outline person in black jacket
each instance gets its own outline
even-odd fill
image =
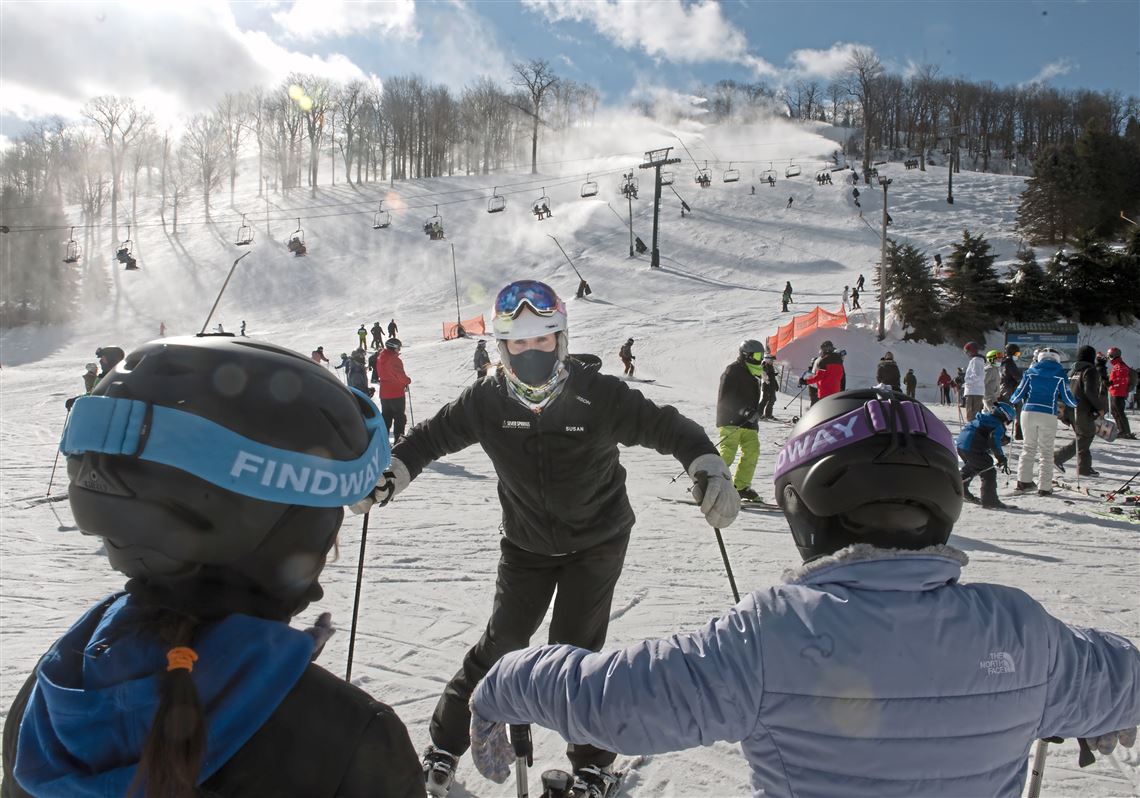
[[[761,396],[760,379],[763,374],[764,347],[758,340],[750,339],[742,342],[738,349],[738,357],[726,367],[720,379],[716,411],[716,422],[720,437],[720,453],[726,465],[731,467],[739,450],[741,455],[732,484],[744,501],[757,501],[761,498],[751,486],[759,458],[758,420],[761,416],[760,406]]]
[[[474,367],[477,374],[480,379],[486,376],[491,364],[491,361],[486,349],[486,341],[481,339],[478,342],[473,358]]]
[[[778,382],[775,367],[775,356],[766,353],[762,362],[762,370],[763,374],[761,386],[760,418],[765,419],[774,419],[774,407],[778,386]]]
[[[468,700],[478,682],[504,653],[526,647],[541,624],[557,588],[548,641],[598,650],[605,640],[613,592],[620,576],[634,516],[627,494],[618,445],[642,445],[676,457],[694,480],[693,494],[709,524],[719,528],[731,524],[739,510],[739,496],[732,487],[731,473],[700,426],[671,407],[658,407],[617,376],[600,374],[570,357],[565,305],[549,285],[524,279],[499,291],[492,313],[502,368],[488,378],[475,382],[432,418],[412,429],[393,451],[391,467],[370,498],[352,507],[357,513],[398,496],[429,463],[478,443],[488,455],[496,472],[503,511],[501,549],[492,614],[486,628],[444,690],[430,723],[431,745],[424,754],[424,775],[432,795],[446,795],[460,757],[470,747]],[[611,765],[616,755],[587,745],[570,745],[567,752],[575,769],[584,779]]]
[[[1020,354],[1020,347],[1014,343],[1008,343],[1005,347],[1005,355],[1001,362],[1001,383],[998,396],[998,401],[1009,401],[1019,385],[1022,377],[1022,370],[1018,365],[1016,361]],[[1019,403],[1014,408],[1019,412],[1014,422],[1014,438],[1018,440],[1023,438],[1020,425],[1020,413],[1021,407]]]
[[[390,458],[383,420],[373,404],[341,384],[335,376],[296,352],[263,343],[251,346],[240,338],[162,338],[130,353],[126,368],[75,401],[60,446],[67,459],[71,510],[82,533],[102,538],[111,565],[129,578],[125,587],[86,612],[42,657],[8,711],[3,732],[3,795],[7,798],[66,795],[228,796],[424,796],[422,770],[406,729],[393,710],[312,662],[334,630],[327,612],[307,631],[288,624],[322,595],[319,578],[343,519],[342,503],[362,500]],[[301,473],[319,469],[341,477],[341,491],[319,494]],[[226,368],[245,376],[241,392],[215,375]],[[300,481],[274,481],[269,471],[290,466]],[[109,420],[134,417],[138,422],[116,427]],[[194,441],[199,452],[186,452],[186,441]],[[149,432],[140,435],[144,414]]]
[[[883,355],[878,364],[877,368],[876,379],[877,383],[889,386],[896,392],[901,392],[901,377],[899,368],[893,357],[892,353],[888,351]]]
[[[95,353],[100,367],[99,378],[101,379],[115,367],[124,357],[124,352],[120,347],[114,346],[98,347]]]
[[[1063,464],[1076,455],[1079,474],[1083,476],[1099,476],[1092,466],[1091,445],[1096,433],[1096,420],[1106,414],[1108,406],[1101,388],[1101,382],[1098,370],[1095,365],[1096,352],[1092,346],[1084,346],[1078,351],[1076,360],[1070,372],[1070,389],[1078,403],[1071,421],[1075,439],[1054,452],[1054,464],[1063,472]]]

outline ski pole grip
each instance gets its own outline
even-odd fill
[[[533,765],[533,751],[530,724],[511,724],[509,727],[509,734],[517,760],[525,757],[528,767]]]

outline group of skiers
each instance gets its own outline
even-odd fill
[[[357,331],[357,336],[359,340],[359,348],[379,350],[384,345],[384,330],[379,321],[375,321],[371,328],[371,342],[368,341],[369,331],[362,322]],[[387,326],[388,338],[397,338],[398,327],[392,318]]]
[[[63,436],[73,514],[83,532],[103,538],[111,566],[129,578],[125,588],[89,610],[42,657],[9,709],[3,739],[5,795],[446,795],[468,749],[480,774],[502,782],[517,757],[503,725],[538,723],[567,737],[574,796],[607,798],[619,781],[614,754],[657,754],[724,741],[741,743],[756,795],[987,795],[1020,793],[1029,745],[1037,737],[1081,737],[1103,753],[1133,743],[1140,714],[1140,651],[1125,637],[1063,624],[1022,591],[959,579],[967,555],[947,544],[966,493],[957,462],[961,442],[923,404],[891,390],[843,391],[843,359],[827,341],[811,380],[820,398],[796,425],[776,460],[774,491],[803,562],[780,585],[756,590],[703,629],[603,652],[613,597],[634,523],[618,446],[640,445],[677,458],[692,480],[692,499],[717,531],[735,522],[745,492],[699,424],[570,357],[567,307],[546,283],[521,279],[498,292],[492,316],[502,364],[390,448],[376,408],[315,363],[268,343],[252,348],[230,338],[169,338],[132,352],[133,367],[76,400]],[[288,624],[323,594],[318,581],[348,506],[360,514],[399,499],[430,462],[479,443],[496,472],[503,511],[498,572],[488,625],[438,699],[422,760],[393,709],[313,663],[334,630],[327,612],[303,632]],[[749,339],[722,377],[717,424],[738,436],[764,414],[739,410],[770,377],[762,344]],[[115,419],[130,418],[139,403],[147,407],[147,436],[109,435]],[[240,393],[213,377],[224,363],[249,377]],[[1028,376],[1017,390],[1029,409],[1046,390]],[[554,600],[547,645],[528,648]],[[196,437],[203,449],[189,452],[180,442]],[[316,485],[322,473],[332,478],[332,492]]]

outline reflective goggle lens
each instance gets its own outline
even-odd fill
[[[496,315],[515,317],[525,305],[538,315],[547,316],[554,314],[562,307],[561,301],[549,286],[535,280],[523,280],[508,285],[497,296],[494,308]]]

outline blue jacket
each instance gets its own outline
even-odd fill
[[[1077,404],[1069,388],[1068,376],[1061,364],[1050,360],[1044,360],[1033,365],[1026,369],[1016,390],[1009,401],[1015,405],[1024,402],[1023,411],[1035,412],[1056,415],[1058,408],[1058,399],[1071,408],[1075,408]]]
[[[20,725],[14,774],[21,787],[34,796],[102,797],[126,795],[158,704],[158,680],[165,670],[167,644],[136,632],[140,612],[132,599],[124,594],[113,596],[87,613],[44,655],[36,669],[36,682]],[[314,638],[283,623],[232,614],[222,620],[199,627],[193,644],[198,657],[191,672],[208,720],[207,745],[199,784],[223,766],[264,724],[305,671],[314,650]]]
[[[784,577],[789,583],[755,592],[699,632],[639,643],[618,651],[595,653],[569,646],[540,646],[505,655],[492,669],[473,695],[473,709],[484,718],[509,723],[538,722],[576,743],[591,743],[629,755],[674,751],[721,741],[740,742],[751,769],[754,795],[779,796],[1015,796],[1021,793],[1031,741],[1043,736],[1092,736],[1140,723],[1140,652],[1127,640],[1112,634],[1066,626],[1019,589],[989,584],[961,585],[958,580],[966,555],[945,545],[915,552],[884,550],[861,544],[813,562]]]
[[[988,412],[979,412],[974,419],[964,426],[957,436],[956,447],[964,451],[985,452],[992,450],[1000,460],[1005,458],[1002,447],[1001,440],[1005,433],[1005,426],[996,416]]]

